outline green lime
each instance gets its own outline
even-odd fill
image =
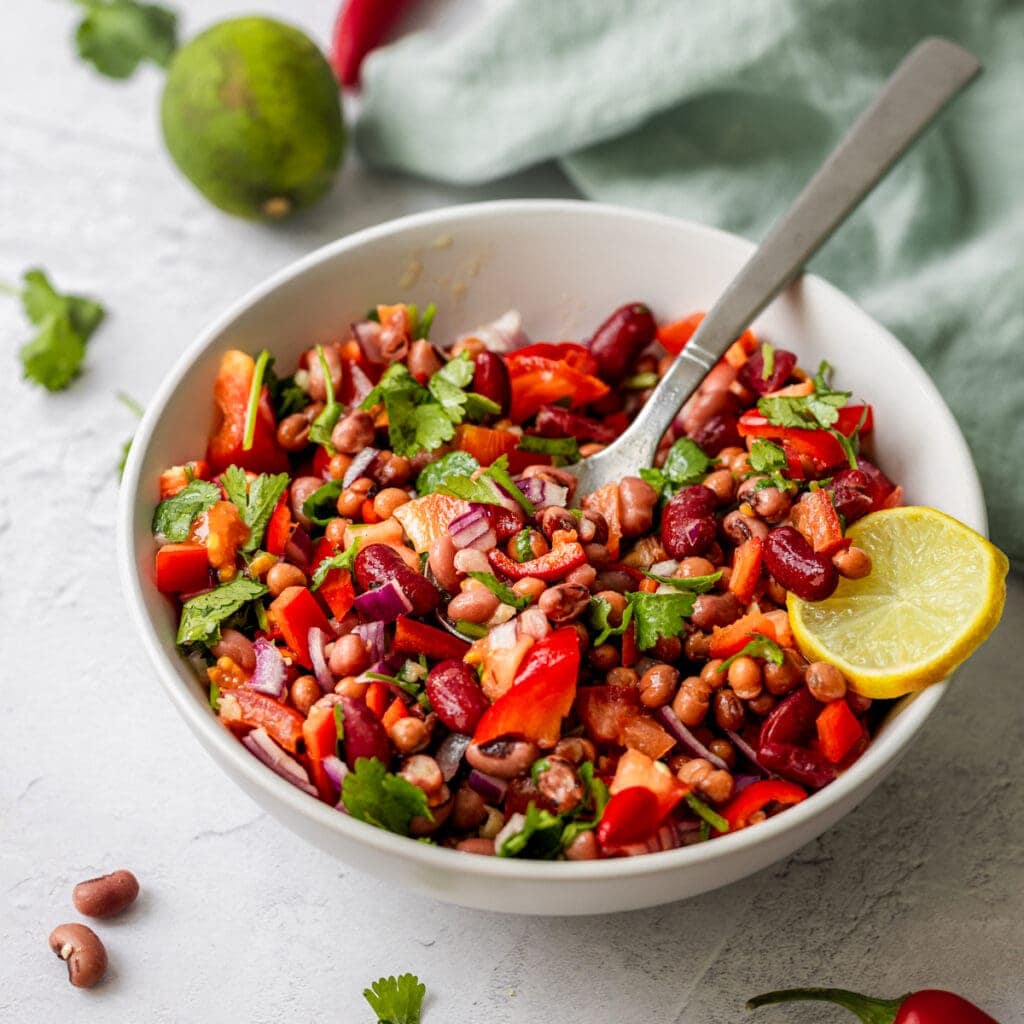
[[[178,50],[169,68],[162,101],[162,124],[166,145],[178,167],[203,195],[219,208],[241,217],[278,219],[319,199],[330,189],[344,152],[345,133],[336,78],[317,46],[299,30],[268,18],[250,17],[220,22]]]

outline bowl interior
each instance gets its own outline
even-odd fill
[[[300,353],[312,344],[345,338],[349,325],[377,301],[436,302],[439,310],[432,336],[444,342],[515,307],[522,313],[525,330],[533,340],[585,339],[613,308],[633,299],[649,303],[660,321],[709,307],[754,247],[735,237],[689,223],[588,203],[524,201],[461,207],[408,218],[338,241],[283,271],[241,301],[197,340],[170,373],[140,426],[126,472],[122,500],[122,568],[129,601],[175,701],[194,727],[219,731],[186,662],[174,647],[174,611],[153,585],[150,522],[161,469],[203,454],[212,417],[212,385],[222,351],[270,349],[281,372],[291,372]],[[754,326],[763,339],[796,351],[804,368],[815,368],[823,358],[836,367],[834,383],[871,402],[875,410],[877,457],[884,469],[903,485],[910,503],[934,505],[983,532],[987,524],[976,472],[960,432],[933,385],[909,353],[850,300],[818,278],[805,277],[771,305]],[[902,749],[941,696],[941,686],[902,703],[872,747],[846,775],[809,802],[768,823],[775,831],[835,799],[859,780],[880,772]],[[696,847],[632,861],[668,858],[696,861],[705,855]],[[541,866],[501,861],[480,870],[521,873]],[[288,787],[239,749],[268,788]],[[620,861],[567,866],[586,871],[625,872]],[[714,842],[756,842],[761,828]],[[410,856],[450,855],[408,842]],[[295,791],[313,815],[334,814]],[[335,814],[331,828],[367,830]],[[207,741],[238,747],[225,733]],[[391,836],[368,839],[390,844]]]

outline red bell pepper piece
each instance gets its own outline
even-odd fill
[[[395,624],[395,634],[392,648],[397,653],[416,655],[421,654],[432,660],[462,659],[470,648],[470,644],[446,631],[400,615]]]
[[[617,848],[648,839],[658,827],[662,819],[657,797],[650,789],[640,786],[634,786],[615,793],[608,802],[596,830],[597,840],[604,851],[613,852]]]
[[[710,653],[712,658],[727,658],[739,652],[751,639],[752,634],[759,634],[779,644],[780,639],[774,622],[763,613],[752,612],[743,616],[729,626],[713,628],[710,640]]]
[[[568,397],[571,407],[588,404],[602,398],[610,392],[609,386],[595,376],[596,366],[592,356],[581,346],[569,342],[561,345],[535,345],[506,355],[506,365],[509,372],[511,392],[510,418],[517,423],[521,423],[537,412],[543,406]]]
[[[825,430],[784,427],[773,425],[756,409],[749,409],[738,420],[738,431],[741,437],[758,437],[780,440],[799,456],[804,456],[816,462],[823,469],[841,465],[847,462],[846,453],[833,435]],[[859,404],[846,406],[838,411],[838,418],[833,428],[846,436],[852,435],[864,417],[864,422],[860,427],[861,433],[869,433],[873,427],[872,407]]]
[[[575,703],[577,713],[591,739],[601,743],[615,743],[621,745],[623,732],[628,723],[642,713],[637,688],[630,686],[597,685],[579,687]]]
[[[763,542],[758,536],[752,536],[737,547],[734,552],[732,570],[728,588],[742,604],[749,604],[752,600],[761,575],[761,569],[763,554]]]
[[[617,413],[601,419],[575,413],[559,406],[547,405],[538,411],[535,423],[536,434],[544,437],[559,438],[572,436],[582,443],[587,441],[605,444],[610,444],[620,436],[628,425],[629,421],[625,413]]]
[[[395,697],[385,712],[382,717],[382,723],[388,731],[397,721],[410,716],[404,703],[401,698]]]
[[[286,471],[289,466],[287,453],[277,444],[275,419],[267,387],[262,388],[258,406],[253,443],[247,451],[243,449],[246,419],[255,364],[251,356],[238,350],[230,350],[223,355],[214,386],[214,398],[220,417],[218,426],[210,436],[206,458],[213,473],[218,474],[233,464],[255,473],[276,473]]]
[[[594,375],[598,374],[598,363],[586,346],[573,342],[541,342],[528,345],[514,351],[505,356],[506,366],[510,374],[530,372],[546,365],[537,361],[537,357],[543,360],[561,361],[583,374]]]
[[[787,806],[795,804],[805,799],[807,794],[803,788],[795,783],[783,780],[766,780],[753,783],[736,796],[720,813],[729,824],[730,831],[736,831],[749,826],[751,816],[773,803]]]
[[[382,44],[410,4],[410,0],[345,0],[340,8],[334,29],[331,53],[331,63],[341,83],[350,87],[358,84],[361,65],[368,53]]]
[[[192,480],[198,479],[205,480],[209,478],[209,467],[205,460],[194,460],[186,464],[170,467],[162,472],[160,476],[160,496],[161,500],[171,497],[180,492]]]
[[[313,705],[303,724],[303,734],[306,750],[312,760],[319,761],[326,757],[337,755],[337,737],[336,720],[333,705]]]
[[[378,718],[382,718],[390,703],[391,692],[382,682],[374,681],[368,687],[365,694],[365,703]]]
[[[760,995],[748,1001],[747,1007],[751,1009],[766,1005],[802,1001],[824,1001],[848,1009],[866,1024],[1000,1024],[995,1019],[959,995],[944,990],[922,990],[890,1000],[867,997],[848,990],[829,988],[808,988],[783,990]]]
[[[824,488],[819,488],[807,493],[793,508],[791,520],[793,525],[808,541],[816,552],[830,556],[852,544],[851,539],[843,536],[842,525],[836,511],[829,491]]]
[[[455,447],[472,455],[481,466],[489,466],[503,454],[510,456],[510,469],[512,465],[512,456],[519,442],[519,436],[509,431],[495,429],[469,424],[463,424],[456,428],[454,443]],[[524,455],[530,453],[518,453]]]
[[[317,592],[331,610],[333,616],[340,621],[354,606],[356,595],[350,572],[342,569],[336,569],[328,572]]]
[[[662,757],[675,747],[677,741],[664,729],[649,717],[638,715],[626,723],[622,731],[621,743],[630,750],[636,751],[654,759]]]
[[[657,800],[657,816],[655,828],[690,791],[691,787],[681,781],[663,763],[635,750],[627,750],[619,759],[615,776],[609,788],[611,794],[615,795],[632,788],[641,787],[652,793]]]
[[[853,713],[845,699],[839,699],[828,704],[817,718],[816,725],[820,749],[827,759],[834,764],[840,764],[862,739],[865,733],[863,725]]]
[[[268,524],[264,542],[265,549],[271,554],[281,557],[290,538],[293,527],[288,498],[288,491],[286,491],[276,506]]]
[[[496,572],[509,579],[518,580],[530,577],[534,577],[548,582],[563,579],[569,572],[586,562],[586,555],[582,545],[575,541],[557,544],[548,552],[534,559],[520,563],[516,562],[497,547],[488,551],[488,560]]]
[[[656,338],[669,353],[678,354],[690,340],[705,317],[705,313],[697,312],[672,322],[658,326]]]
[[[206,589],[210,586],[209,568],[207,550],[204,544],[188,542],[168,544],[157,550],[155,580],[157,588],[161,593],[192,593]]]
[[[328,619],[312,594],[307,587],[294,587],[286,590],[273,601],[268,610],[268,616],[279,629],[289,649],[294,652],[299,663],[308,668],[312,668],[312,662],[310,658],[308,640],[309,630],[315,627],[322,629],[328,636],[332,635]]]
[[[631,622],[622,634],[621,649],[621,659],[623,667],[632,667],[639,659],[639,650],[636,637],[636,627],[635,623]]]
[[[304,717],[297,711],[288,707],[272,697],[244,687],[221,693],[219,711],[220,719],[230,726],[242,725],[252,728],[263,727],[274,741],[291,753],[296,753],[303,738]]]
[[[576,693],[580,661],[579,638],[574,628],[562,628],[532,646],[521,663],[515,677],[513,686],[488,709],[479,720],[473,738],[474,743],[479,744],[507,735],[516,735],[547,746],[553,745],[559,738],[562,720],[571,710]]]

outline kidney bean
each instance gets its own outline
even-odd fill
[[[661,539],[665,549],[673,558],[683,558],[704,553],[714,541],[717,529],[714,517],[686,517],[679,514],[677,510],[671,510],[671,501],[663,513],[661,528]]]
[[[849,525],[873,510],[874,504],[870,479],[863,471],[848,468],[836,473],[829,488],[834,507]]]
[[[434,611],[441,602],[442,598],[440,591],[430,580],[409,568],[399,554],[386,544],[372,544],[358,551],[353,566],[357,582],[362,590],[368,590],[375,586],[382,585],[393,579],[412,605],[414,615],[423,615]]]
[[[439,663],[432,668],[426,679],[426,693],[439,720],[448,728],[456,732],[472,734],[489,704],[479,685],[475,673],[465,662],[454,658]]]
[[[475,356],[472,390],[491,400],[501,407],[502,416],[508,414],[510,402],[510,379],[504,359],[498,354],[488,351],[482,351]]]
[[[617,383],[630,373],[637,356],[655,339],[656,324],[648,307],[639,303],[630,303],[615,310],[596,330],[589,343],[589,351],[598,364],[598,376],[611,383]]]
[[[874,463],[861,456],[857,457],[858,468],[868,481],[868,488],[873,502],[872,510],[877,510],[881,508],[885,500],[895,489],[895,485]]]
[[[582,415],[557,406],[547,405],[538,410],[535,422],[535,430],[540,436],[561,438],[570,436],[574,437],[580,442],[612,443],[622,433],[620,428],[587,416]]]
[[[348,697],[341,697],[337,699],[343,707],[344,735],[343,744],[346,761],[349,767],[354,769],[358,758],[378,758],[385,766],[389,764],[391,757],[391,743],[383,725],[374,713],[364,702]],[[417,719],[401,719],[400,722],[411,721],[420,721]]]
[[[694,609],[691,615],[691,621],[698,629],[706,632],[717,626],[726,626],[737,620],[743,612],[743,606],[731,591],[723,594],[715,594],[709,593],[698,595],[694,603]]]
[[[57,926],[50,934],[49,944],[52,951],[60,958],[66,961],[69,981],[74,987],[91,988],[101,980],[106,971],[108,961],[105,947],[97,935],[86,925],[75,923],[68,923]]]
[[[531,741],[500,738],[482,744],[470,744],[466,751],[466,759],[471,766],[485,773],[504,779],[510,779],[526,774],[539,755],[539,748]]]
[[[742,442],[738,430],[738,418],[735,412],[725,411],[711,417],[696,431],[691,435],[691,439],[709,456],[714,457],[724,448],[734,446]]]
[[[835,768],[817,751],[785,743],[769,743],[758,748],[758,760],[762,767],[787,779],[814,789],[820,789],[834,780],[838,774]]]
[[[806,687],[802,686],[783,700],[764,721],[759,737],[759,748],[771,744],[785,744],[800,745],[806,743],[816,734],[815,723],[821,709],[820,704]]]
[[[838,573],[830,558],[814,551],[809,542],[792,526],[779,526],[769,533],[764,545],[764,564],[770,574],[784,587],[806,601],[821,601],[832,594],[838,583]]]
[[[774,365],[771,373],[766,377],[764,373],[765,365],[762,348],[758,347],[738,371],[737,380],[760,396],[780,389],[790,377],[797,363],[797,357],[793,352],[783,349],[774,349]]]
[[[73,904],[78,912],[90,917],[105,918],[113,916],[123,911],[135,901],[139,892],[139,884],[135,876],[129,871],[122,869],[109,874],[78,883],[74,888],[72,895]]]
[[[665,508],[671,507],[683,516],[701,518],[713,516],[718,508],[718,499],[713,490],[698,484],[685,487],[676,494]]]

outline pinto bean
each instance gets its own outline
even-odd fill
[[[735,596],[731,593],[719,594],[706,593],[697,596],[694,603],[694,608],[691,618],[692,624],[702,631],[709,631],[716,626],[722,627],[730,624],[738,619],[743,612],[743,607]]]
[[[407,368],[412,375],[418,377],[429,377],[442,367],[442,361],[433,345],[425,339],[420,339],[415,341],[410,345],[406,363]]]
[[[284,418],[278,425],[276,435],[277,441],[280,447],[289,452],[299,452],[308,445],[311,423],[303,413],[295,413]]]
[[[223,628],[221,638],[211,649],[212,653],[218,658],[227,656],[246,672],[251,672],[255,669],[256,661],[255,654],[252,642],[243,634],[237,630],[230,628]]]
[[[561,814],[569,812],[579,804],[583,796],[583,786],[572,762],[559,756],[552,755],[544,758],[544,767],[537,774],[536,783],[541,793],[556,813]]]
[[[447,617],[453,621],[463,620],[475,623],[484,623],[492,617],[501,603],[498,597],[480,583],[462,591],[454,597],[447,605]]]
[[[286,589],[297,586],[301,587],[306,585],[307,578],[304,572],[296,566],[286,562],[278,562],[269,569],[266,579],[267,585],[272,596],[277,597]]]
[[[454,848],[460,852],[478,855],[491,856],[495,855],[495,844],[493,838],[473,837],[459,841]]]
[[[460,575],[455,566],[456,549],[450,535],[446,532],[439,535],[430,545],[428,557],[428,565],[435,578],[444,590],[451,594],[455,593],[459,590]]]
[[[319,477],[309,476],[301,476],[292,481],[289,498],[292,514],[303,527],[308,529],[311,525],[310,521],[304,514],[302,510],[305,503],[324,483]]]
[[[548,506],[537,510],[535,517],[538,525],[545,538],[550,542],[553,538],[555,533],[561,531],[576,531],[577,520],[568,509],[558,506]]]
[[[640,477],[626,476],[618,484],[620,504],[620,524],[623,536],[628,538],[642,536],[650,531],[653,524],[654,511],[658,496],[654,488]]]
[[[137,898],[139,891],[139,884],[133,873],[122,869],[109,874],[78,883],[73,889],[72,900],[77,911],[86,916],[98,918],[107,918],[120,913],[129,907]]]

